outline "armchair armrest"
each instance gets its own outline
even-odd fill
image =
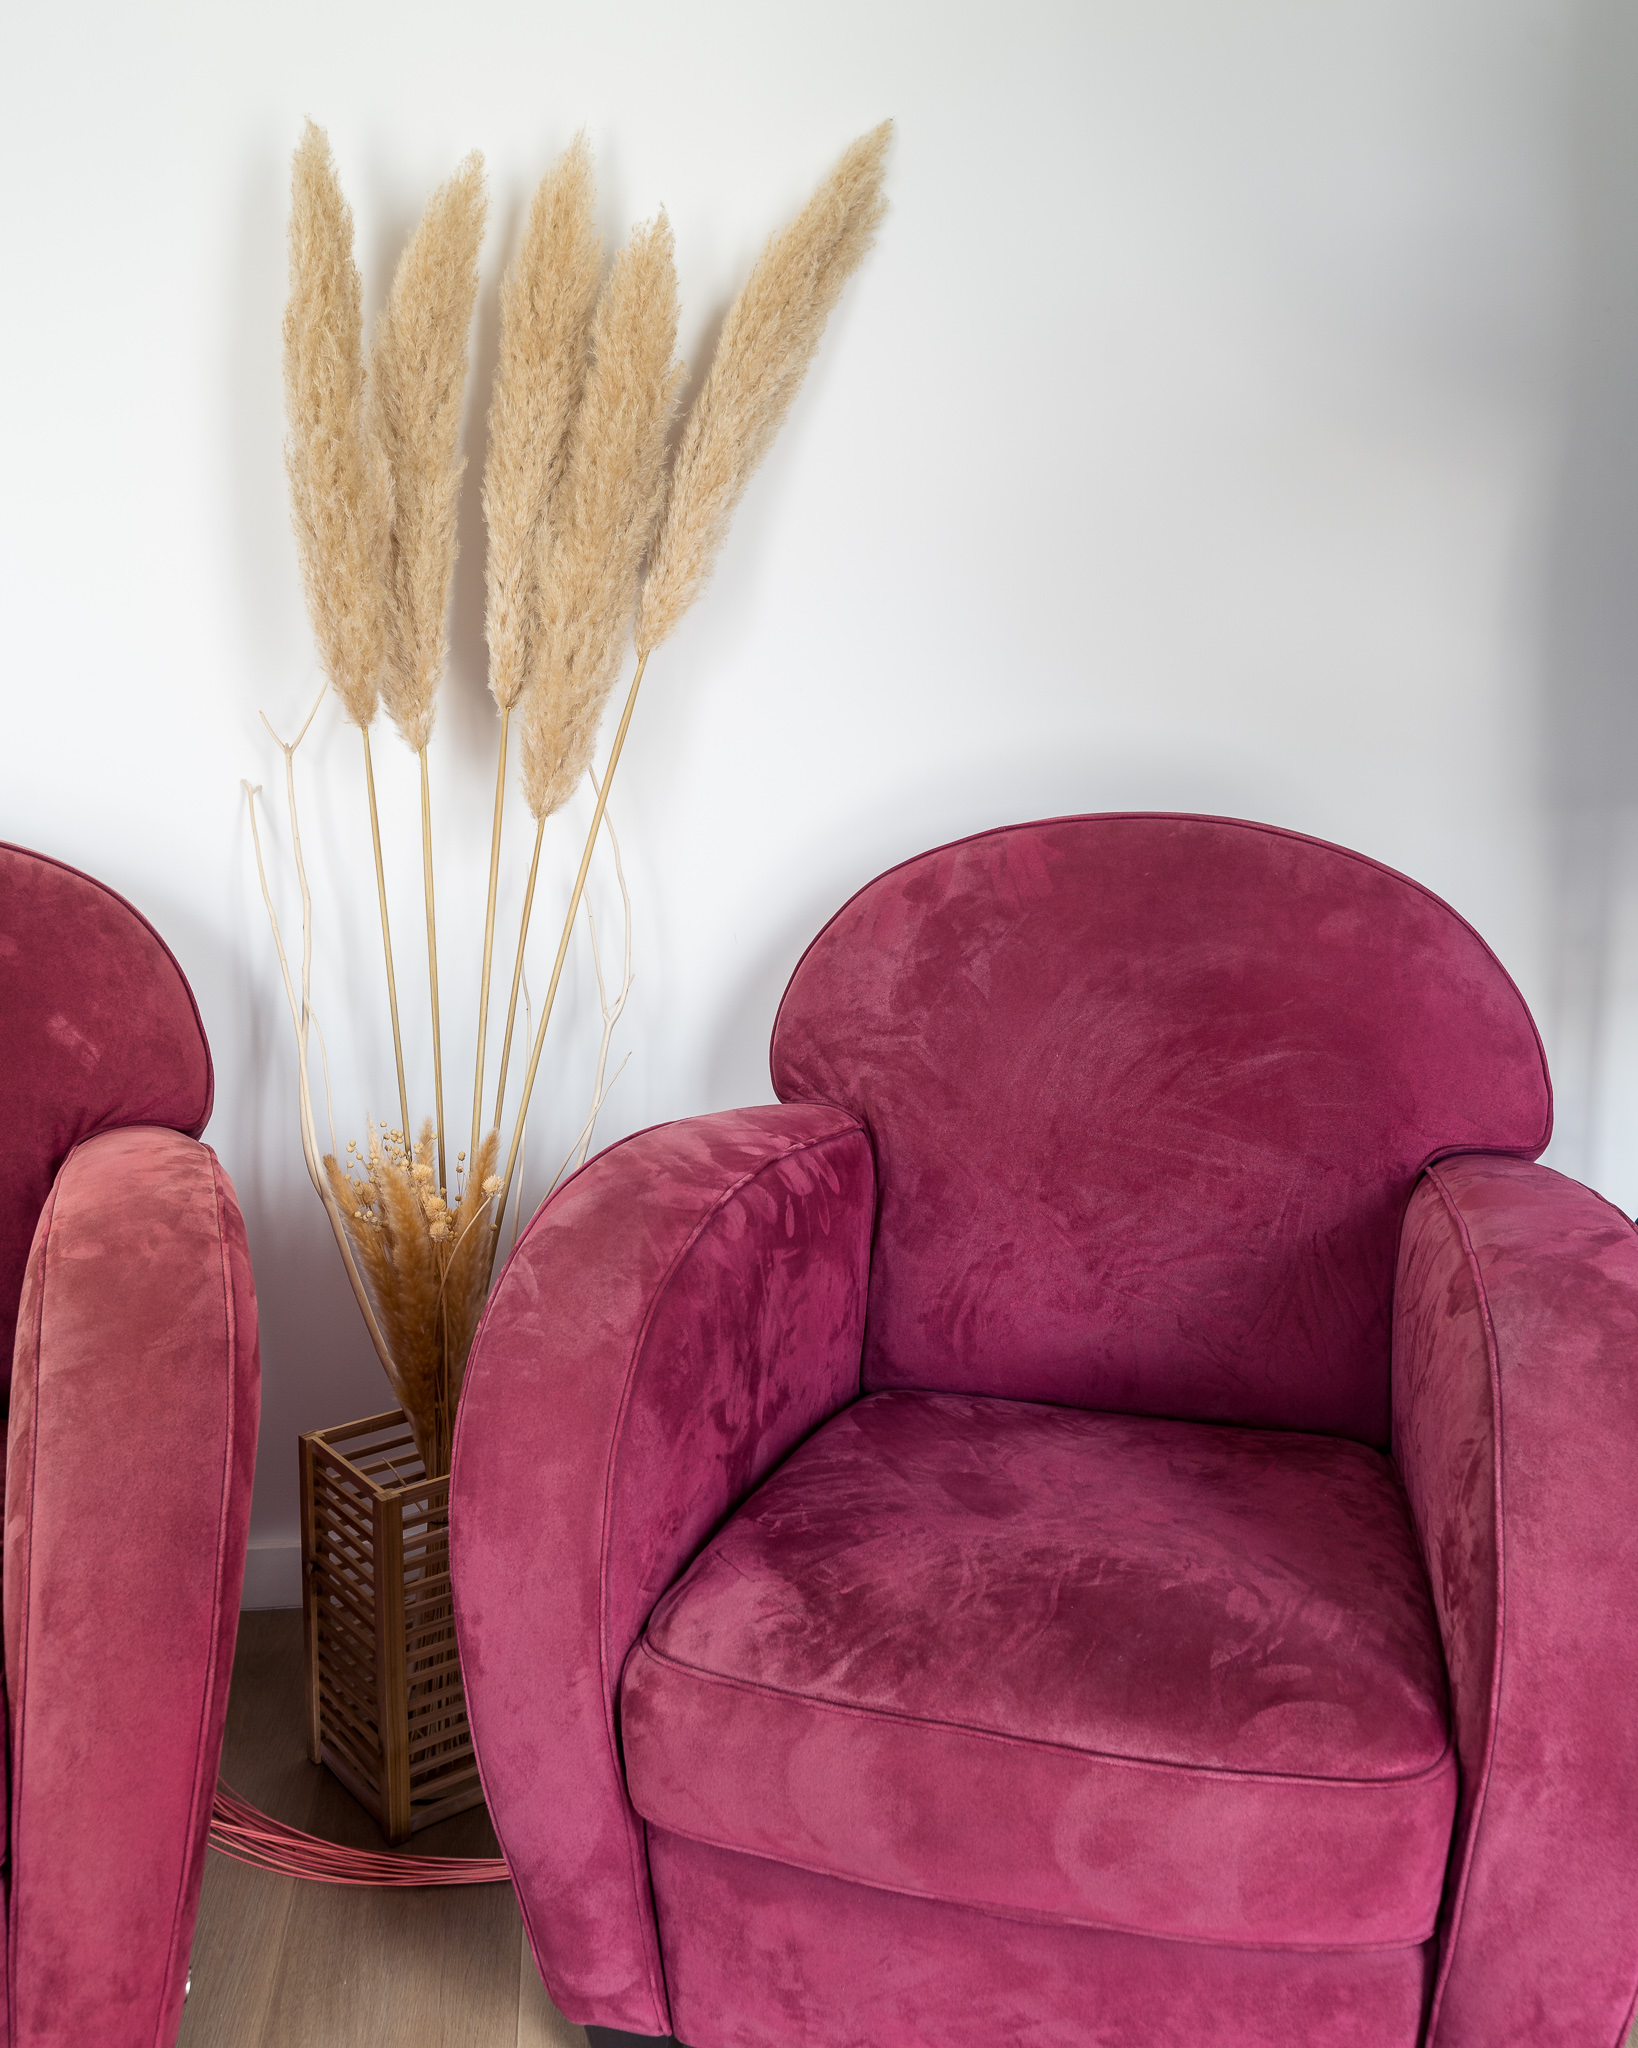
[[[1568,2048],[1623,2039],[1638,1978],[1638,1522],[1638,1238],[1630,1222],[1589,1190],[1537,1164],[1465,1155],[1431,1167],[1411,1197],[1402,1233],[1393,1320],[1393,1447],[1429,1571],[1448,1669],[1462,1785],[1440,1929],[1441,1956],[1426,2040],[1429,2048]]]
[[[870,1143],[854,1117],[826,1106],[799,1104],[724,1113],[646,1131],[600,1154],[538,1212],[496,1287],[471,1354],[457,1429],[451,1484],[451,1559],[459,1647],[482,1782],[551,1996],[570,2019],[651,2034],[670,2031],[641,1823],[626,1797],[615,1710],[622,1668],[654,1605],[722,1519],[809,1431],[857,1395],[875,1193]]]
[[[174,2040],[180,2017],[224,1726],[242,1584],[259,1410],[256,1311],[244,1233],[230,1183],[209,1148],[171,1129],[134,1126],[82,1141],[62,1164],[39,1220],[25,1271],[16,1336],[5,1509],[3,1609],[10,1752],[10,2038],[40,2045],[100,2042],[114,2048]]]

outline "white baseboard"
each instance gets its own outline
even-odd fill
[[[298,1538],[251,1544],[247,1554],[242,1602],[243,1611],[301,1608],[301,1552]]]

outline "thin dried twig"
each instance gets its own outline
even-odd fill
[[[547,1189],[547,1198],[554,1192],[572,1165],[577,1170],[584,1162],[585,1151],[598,1114],[609,1093],[630,1060],[632,1055],[628,1052],[605,1087],[595,1096],[590,1113]]]
[[[298,998],[265,870],[255,812],[256,786],[245,783],[258,876],[273,936],[295,1034],[298,1057],[298,1107],[304,1162],[332,1225],[345,1269],[377,1354],[392,1383],[397,1384],[392,1358],[355,1262],[346,1228],[322,1166],[314,1123],[309,1072],[307,1031],[310,1012],[311,960],[311,901],[302,860],[294,792],[293,757],[318,708],[317,702],[294,742],[286,743],[273,735],[285,756],[292,835],[302,900],[303,960],[301,992]]]

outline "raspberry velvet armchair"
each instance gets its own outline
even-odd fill
[[[9,1746],[3,2040],[25,2048],[164,2048],[178,2032],[220,1751],[243,1573],[259,1404],[255,1303],[242,1223],[226,1173],[198,1137],[211,1111],[212,1064],[191,991],[163,941],[126,902],[85,875],[16,847],[0,845],[0,1353],[10,1365],[3,1566],[4,1674]]]
[[[1621,2039],[1638,1985],[1638,1374],[1638,1236],[1602,1199],[1534,1162],[1551,1129],[1541,1043],[1516,988],[1474,931],[1429,892],[1364,858],[1296,835],[1230,821],[1141,815],[1061,819],[982,835],[913,860],[868,885],[814,940],[785,993],[771,1049],[778,1104],[652,1129],[602,1153],[537,1214],[495,1292],[469,1368],[452,1483],[454,1593],[470,1711],[484,1783],[548,1988],[571,2018],[712,2048],[1090,2048],[1609,2044]]]

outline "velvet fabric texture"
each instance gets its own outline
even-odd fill
[[[786,991],[773,1038],[773,1077],[782,1099],[824,1099],[855,1111],[871,1132],[880,1182],[863,1384],[993,1393],[1104,1409],[1324,1431],[1387,1445],[1389,1312],[1399,1218],[1422,1165],[1447,1150],[1539,1152],[1550,1131],[1550,1093],[1538,1037],[1518,991],[1480,938],[1439,899],[1374,862],[1297,835],[1217,818],[1118,816],[1053,820],[980,835],[907,862],[862,889],[812,943]]]
[[[1324,1438],[1106,1415],[1013,1402],[898,1392],[867,1397],[824,1426],[729,1521],[659,1608],[625,1675],[622,1724],[629,1796],[644,1819],[669,1831],[897,1891],[1155,1935],[1247,1945],[1414,1946],[1434,1932],[1456,1791],[1437,1627],[1400,1487],[1388,1460],[1363,1447]]]
[[[0,1372],[9,1381],[18,1299],[34,1229],[57,1171],[75,1144],[96,1131],[140,1123],[162,1124],[198,1137],[210,1115],[214,1083],[208,1050],[191,991],[171,953],[151,927],[124,899],[91,878],[46,857],[0,842]]]
[[[107,890],[49,860],[0,849],[1,1113],[8,1203],[23,1189],[40,1190],[18,1283],[4,1304],[13,1374],[5,1491],[3,1615],[9,1778],[5,1999],[13,2048],[164,2048],[178,2030],[220,1749],[244,1565],[259,1404],[255,1305],[243,1227],[226,1174],[193,1133],[209,1111],[210,1063],[185,981],[149,927]]]
[[[452,1477],[452,1575],[477,1755],[548,1987],[570,2017],[712,2048],[1121,2048],[1209,2040],[1223,2048],[1483,2048],[1617,2040],[1638,1983],[1638,1765],[1624,1736],[1636,1679],[1638,1252],[1624,1218],[1527,1161],[1549,1135],[1551,1097],[1535,1028],[1508,977],[1461,919],[1414,884],[1339,848],[1231,821],[1134,816],[1047,821],[943,848],[872,883],[814,941],[785,994],[772,1056],[783,1105],[646,1132],[594,1160],[538,1215],[496,1288],[470,1366]]]
[[[1395,1297],[1394,1445],[1429,1568],[1448,1662],[1462,1779],[1429,2048],[1557,2048],[1624,2041],[1638,1989],[1638,1755],[1631,1732],[1638,1673],[1638,1236],[1629,1220],[1585,1188],[1537,1165],[1470,1157],[1442,1161],[1419,1186],[1406,1219]]]
[[[1302,1952],[1222,1947],[1039,1923],[841,1882],[653,1830],[648,1839],[676,2038],[694,2048],[1089,2048],[1415,2048],[1431,1970],[1431,1948]]]
[[[874,1188],[869,1146],[851,1116],[823,1107],[793,1106],[735,1112],[643,1133],[603,1152],[534,1217],[493,1295],[469,1360],[450,1480],[452,1571],[463,1674],[484,1787],[540,1965],[556,2003],[571,2018],[652,2035],[670,2031],[641,1823],[627,1801],[615,1713],[621,1670],[653,1607],[719,1522],[818,1423],[856,1397]]]

